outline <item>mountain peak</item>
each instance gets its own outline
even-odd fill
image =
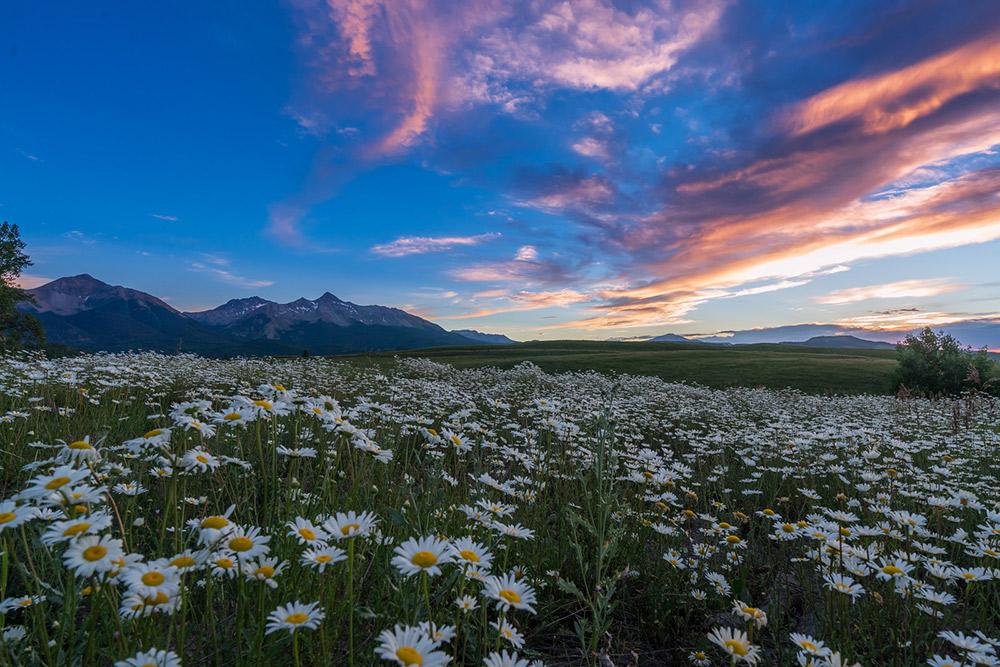
[[[506,345],[515,344],[519,341],[514,340],[503,334],[495,334],[482,332],[472,329],[461,329],[457,330],[452,330],[451,333],[457,334],[474,342],[483,344]]]
[[[83,311],[90,310],[109,301],[129,302],[147,307],[154,306],[163,308],[175,313],[175,309],[156,297],[140,291],[120,286],[112,286],[88,274],[60,278],[28,291],[34,298],[35,304],[26,304],[26,308],[39,312],[49,312],[61,315],[70,315]]]
[[[57,290],[66,291],[70,290],[77,291],[105,289],[111,287],[108,283],[101,281],[86,273],[74,276],[62,277],[40,286],[34,289],[41,290]]]

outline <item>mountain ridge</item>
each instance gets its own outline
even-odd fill
[[[329,354],[355,353],[470,344],[469,336],[448,331],[434,323],[397,308],[375,305],[357,305],[326,292],[316,299],[301,298],[282,304],[256,296],[232,300],[207,311],[182,312],[153,295],[134,289],[105,283],[86,273],[57,279],[27,291],[35,300],[18,306],[40,318],[49,341],[86,351],[121,351],[143,349],[166,352],[185,351],[214,356],[250,355]]]

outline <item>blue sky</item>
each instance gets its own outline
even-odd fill
[[[579,0],[571,2],[297,0],[290,2],[4,4],[0,16],[9,36],[0,55],[0,217],[20,225],[35,263],[25,284],[82,272],[159,295],[180,309],[201,309],[253,293],[282,302],[330,291],[347,300],[404,307],[450,328],[470,327],[528,338],[636,336],[670,332],[692,334],[803,323],[828,323],[891,334],[917,325],[1000,320],[995,258],[1000,256],[1000,8],[996,3],[885,2],[798,3]]]

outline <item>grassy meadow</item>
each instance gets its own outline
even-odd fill
[[[526,360],[549,372],[585,371],[590,370],[655,376],[669,382],[686,382],[716,388],[743,386],[781,389],[791,388],[813,393],[874,394],[889,393],[892,389],[892,375],[896,367],[896,353],[891,350],[816,348],[779,344],[766,344],[731,346],[681,343],[647,343],[565,340],[546,342],[531,342],[505,346],[482,346],[454,347],[352,356],[359,363],[377,364],[394,356],[426,358],[460,368],[485,367],[510,368]]]
[[[691,379],[786,384],[795,363],[799,377],[828,368],[816,385],[834,391],[848,381],[834,360],[847,357],[873,390],[885,359],[881,354],[801,351],[795,361],[765,347],[743,352],[628,346],[640,356],[624,365],[618,346],[539,345],[536,359],[511,367],[501,358],[508,350],[442,350],[432,356],[467,369],[409,356],[347,361],[320,358],[211,360],[189,355],[103,354],[52,360],[33,357],[0,358],[0,665],[204,665],[484,665],[488,667],[710,665],[913,666],[1000,665],[1000,414],[990,401],[952,403],[869,395],[823,395],[759,388],[715,388],[669,383],[683,365],[717,369]],[[581,364],[636,373],[555,372]]]

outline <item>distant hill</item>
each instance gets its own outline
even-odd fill
[[[780,344],[810,347],[836,348],[855,349],[875,349],[896,350],[896,345],[891,343],[866,340],[855,336],[847,335],[832,335],[828,336],[815,336],[805,341],[791,342],[783,342]]]
[[[506,336],[507,335],[485,333],[470,329],[459,329],[451,332],[462,336],[472,341],[485,344],[506,345],[517,344],[518,342]]]
[[[28,291],[36,302],[19,306],[40,318],[49,341],[85,351],[151,350],[169,352],[184,351],[213,356],[275,354],[334,354],[407,349],[470,344],[469,336],[448,331],[433,323],[399,309],[376,305],[364,306],[341,300],[329,292],[312,301],[304,298],[283,304],[256,297],[232,300],[214,309],[200,312],[181,312],[152,295],[126,287],[109,285],[87,274],[59,279]]]
[[[667,333],[649,339],[649,342],[700,342],[695,339],[691,339],[677,334]]]

